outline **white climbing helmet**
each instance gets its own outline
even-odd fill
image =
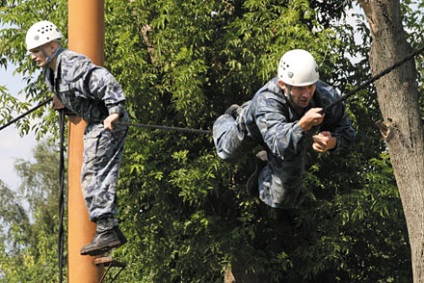
[[[28,51],[34,48],[36,48],[54,40],[61,39],[63,36],[59,30],[56,25],[51,22],[47,21],[41,21],[36,23],[27,31],[26,38],[26,45]]]
[[[317,82],[319,78],[318,66],[314,58],[308,51],[300,49],[295,49],[285,53],[281,58],[279,63],[278,70],[278,78],[283,82],[288,85],[301,87],[311,85]]]

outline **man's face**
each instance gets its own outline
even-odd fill
[[[313,96],[316,89],[316,85],[315,83],[311,85],[299,87],[300,86],[295,86],[287,87],[283,82],[279,81],[279,83],[281,87],[284,91],[285,93],[289,93],[290,96],[293,104],[298,107],[302,108],[306,108],[309,104]]]
[[[38,67],[45,67],[47,59],[47,58],[43,52],[42,53],[42,49],[44,49],[47,56],[50,56],[53,52],[55,47],[53,46],[55,45],[50,42],[39,47],[34,48],[30,50],[30,56],[33,61],[35,61]]]

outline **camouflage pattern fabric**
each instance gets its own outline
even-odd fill
[[[223,160],[233,162],[238,160],[242,156],[251,150],[251,149],[258,144],[248,135],[244,119],[244,113],[250,102],[250,101],[242,105],[241,110],[236,118],[229,114],[224,114],[216,120],[213,126],[213,137],[218,156]]]
[[[104,129],[103,124],[97,123],[87,124],[84,135],[83,167],[81,173],[81,183],[83,190],[83,194],[89,214],[91,220],[107,227],[98,227],[97,231],[108,230],[118,225],[116,218],[118,212],[116,194],[118,175],[124,144],[127,133],[127,127],[120,125],[116,125],[112,131]],[[107,219],[108,217],[114,219],[111,224]]]
[[[120,113],[119,121],[128,122],[129,117],[125,107],[125,98],[122,88],[113,76],[104,68],[93,64],[86,56],[67,50],[61,49],[57,58],[55,71],[47,68],[45,74],[45,80],[49,88],[57,97],[67,110],[72,112],[84,119],[87,123],[84,135],[84,145],[83,162],[81,174],[81,183],[85,200],[91,221],[98,222],[98,230],[107,230],[117,225],[116,217],[118,213],[116,195],[116,189],[120,164],[128,127],[117,123],[112,131],[104,129],[103,120],[112,113]]]
[[[109,71],[102,67],[94,65],[86,56],[67,50],[62,50],[57,57],[56,68],[54,72],[48,67],[45,74],[46,82],[50,90],[53,91],[68,110],[83,118],[88,123],[94,123],[103,121],[109,114],[118,113],[123,116],[126,111],[125,106],[125,97],[122,88]]]
[[[313,134],[322,131],[330,131],[337,140],[336,148],[331,151],[336,151],[350,146],[356,138],[356,132],[353,128],[342,103],[335,106],[326,114],[323,123],[318,127],[314,127],[307,132],[300,128],[297,122],[310,108],[323,107],[338,99],[339,95],[333,88],[321,81],[317,81],[316,90],[309,106],[300,113],[292,109],[277,81],[276,77],[261,88],[249,102],[245,103],[239,117],[235,118],[227,114],[222,115],[215,121],[213,133],[215,146],[219,157],[227,161],[234,161],[258,144],[262,145],[267,152],[268,162],[259,175],[258,182],[260,199],[269,206],[276,208],[296,208],[302,203],[304,189],[303,185],[306,150],[312,146],[311,138]]]

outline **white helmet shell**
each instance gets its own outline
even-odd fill
[[[56,25],[51,22],[47,21],[41,21],[34,24],[28,31],[26,35],[26,42],[27,50],[32,50],[30,49],[36,48],[54,40],[62,39],[63,36],[59,30]]]
[[[317,82],[319,78],[318,66],[314,58],[308,51],[300,49],[295,49],[285,53],[281,58],[279,63],[278,70],[278,78],[283,82],[288,85],[301,87],[311,85]]]

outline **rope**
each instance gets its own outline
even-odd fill
[[[117,124],[119,124],[129,126],[133,126],[143,128],[149,128],[166,130],[170,130],[184,132],[202,134],[210,134],[213,132],[210,130],[206,130],[187,128],[176,127],[166,126],[157,125],[145,124],[137,123],[121,122],[117,122]]]
[[[348,92],[346,95],[342,96],[337,100],[330,104],[325,107],[324,106],[323,112],[326,112],[339,103],[343,102],[345,100],[354,94],[363,89],[369,85],[373,83],[379,79],[392,71],[405,63],[413,58],[419,54],[424,51],[424,46],[423,46],[405,57],[405,58],[382,71],[373,77],[367,80],[363,83],[354,89]]]
[[[410,60],[419,54],[424,51],[424,45],[422,47],[416,50],[391,66],[382,71],[376,75],[367,80],[357,87],[335,101],[324,107],[322,111],[324,113],[328,111],[336,105],[342,102],[359,91],[366,88],[369,85],[373,83],[379,79]],[[213,132],[209,130],[201,130],[185,128],[171,127],[164,126],[143,124],[131,123],[120,122],[120,124],[131,126],[141,127],[148,128],[154,128],[168,130],[173,130],[187,132],[203,134],[209,134]]]
[[[63,225],[64,213],[64,128],[65,114],[63,110],[59,110],[60,134],[60,151],[59,174],[60,185],[59,206],[59,237],[58,241],[59,267],[59,283],[63,283],[63,269],[64,229]],[[351,96],[379,79],[418,55],[424,50],[424,46],[407,56],[402,60],[396,63],[369,79],[334,102],[324,107],[323,112],[326,112],[337,104],[342,102]],[[124,125],[145,128],[168,130],[200,134],[211,134],[212,130],[206,130],[186,128],[155,125],[144,124],[138,123],[118,122],[119,124]],[[50,102],[53,98],[49,98],[39,104],[35,107],[13,119],[4,125],[0,127],[0,131],[14,123]]]
[[[46,100],[40,103],[40,104],[26,112],[13,119],[4,125],[0,127],[0,131],[7,127],[16,122],[27,115],[33,112],[39,108],[50,102],[53,99],[51,98],[50,98]]]
[[[413,58],[419,54],[424,51],[424,46],[423,46],[410,54],[400,61],[397,62],[391,66],[374,76],[367,80],[363,83],[357,87],[335,101],[323,108],[323,112],[326,112],[336,105],[342,102],[354,94],[361,90],[365,88],[379,79],[405,63]],[[204,134],[210,134],[213,132],[210,130],[205,130],[186,128],[175,127],[156,125],[142,124],[140,123],[136,123],[118,122],[123,125],[139,127],[144,128],[149,128],[167,130],[171,130],[191,133]],[[37,106],[25,113],[13,119],[6,124],[0,127],[0,131],[27,115],[36,110],[42,106],[53,100],[50,98],[41,103]]]
[[[63,224],[64,214],[64,179],[65,181],[64,174],[65,170],[64,169],[64,133],[65,115],[64,110],[60,110],[59,113],[60,143],[59,166],[59,180],[60,184],[59,199],[59,218],[58,241],[58,252],[59,260],[58,264],[59,270],[59,283],[63,283],[63,264],[64,258],[63,254],[64,246],[64,228]]]

